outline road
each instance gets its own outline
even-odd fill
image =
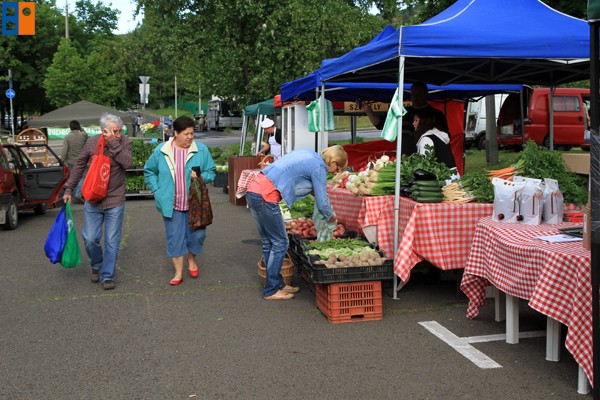
[[[218,146],[223,146],[235,144],[239,144],[240,142],[241,131],[240,130],[229,133],[218,131],[196,132],[194,137],[209,147]],[[350,132],[333,132],[328,135],[331,140],[350,140]],[[361,130],[358,135],[364,138],[377,138],[380,136],[380,132],[375,130]],[[62,140],[50,140],[49,145],[59,156],[62,148]],[[252,136],[248,139],[252,140]]]
[[[0,377],[0,399],[83,399],[308,399],[584,399],[592,397],[576,394],[577,366],[563,346],[560,362],[545,362],[545,338],[522,339],[517,346],[500,341],[480,342],[471,348],[498,363],[502,368],[481,369],[421,325],[434,320],[459,338],[503,333],[504,325],[493,321],[493,300],[487,303],[476,320],[466,319],[466,298],[458,292],[451,274],[435,278],[418,268],[394,301],[389,282],[383,289],[383,320],[331,325],[315,306],[315,295],[300,277],[293,278],[302,290],[292,301],[268,302],[262,299],[256,261],[260,258],[259,237],[247,208],[232,205],[219,189],[210,188],[215,221],[209,228],[203,254],[199,257],[200,277],[193,280],[186,275],[181,286],[171,287],[172,268],[165,256],[164,226],[152,199],[127,200],[123,238],[118,259],[116,289],[108,292],[88,280],[90,268],[85,256],[82,265],[69,270],[49,263],[43,252],[44,241],[58,211],[53,209],[43,216],[21,213],[20,225],[15,231],[0,231],[3,251],[0,266]],[[545,330],[545,318],[521,306],[521,331]],[[76,228],[81,232],[84,206],[76,204],[73,210]]]

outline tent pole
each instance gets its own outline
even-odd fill
[[[399,218],[400,196],[400,178],[402,139],[402,128],[403,116],[401,111],[399,119],[398,117],[397,131],[396,162],[395,186],[394,203],[394,258],[395,258],[398,250],[399,242]],[[399,110],[403,110],[404,84],[404,68],[405,58],[401,56],[399,59],[398,92],[398,106]],[[396,275],[394,271],[393,288],[393,299],[396,300],[398,299],[397,293],[400,288],[398,284]]]
[[[248,120],[249,116],[246,115],[245,110],[243,112],[242,123],[243,123],[241,132],[240,141],[240,148],[238,153],[239,157],[243,155],[243,151],[245,146],[248,127]]]
[[[550,150],[554,150],[554,109],[553,104],[554,106],[554,100],[555,86],[551,84],[550,88],[549,99],[549,140],[550,138],[549,148]],[[523,131],[524,133],[524,128]]]
[[[599,261],[600,257],[600,238],[599,225],[600,215],[598,209],[600,197],[598,193],[600,178],[599,174],[600,154],[600,111],[599,107],[600,101],[600,65],[599,61],[600,55],[599,47],[600,43],[600,20],[590,21],[590,93],[591,97],[590,112],[590,139],[591,143],[590,160],[590,174],[591,228],[590,232],[591,238],[591,264],[592,306],[593,370],[594,382],[600,371],[600,271]],[[593,399],[600,399],[600,391],[594,384]]]
[[[325,119],[326,115],[325,90],[325,83],[321,81],[321,89],[319,105],[320,107],[320,131],[318,137],[319,137],[318,144],[317,152],[319,152],[325,148],[326,148],[328,144],[325,140]]]

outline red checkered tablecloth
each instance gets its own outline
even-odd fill
[[[493,205],[482,203],[419,203],[404,197],[400,197],[399,212],[399,246],[394,261],[395,273],[405,282],[409,280],[411,270],[419,261],[427,260],[442,270],[459,269],[464,268],[477,222],[481,218],[492,214]],[[363,230],[367,226],[377,225],[377,243],[388,257],[393,254],[394,210],[394,196],[382,196],[366,197],[356,196],[345,189],[328,190],[330,199],[339,221],[351,229]]]
[[[252,182],[256,176],[262,171],[259,169],[247,169],[242,171],[239,179],[237,188],[236,193],[236,198],[241,198],[246,195],[248,185]]]
[[[568,327],[565,345],[590,379],[593,383],[592,352],[592,317],[591,258],[589,250],[584,249],[581,242],[551,243],[536,238],[540,236],[559,234],[559,229],[582,225],[568,222],[560,225],[524,225],[517,223],[492,222],[491,216],[480,220],[477,226],[461,284],[461,289],[470,299],[466,317],[472,318],[476,317],[480,308],[485,304],[485,287],[491,284],[506,293],[529,301],[529,305],[535,310],[560,322]]]
[[[426,260],[442,270],[460,269],[464,268],[470,249],[475,228],[479,219],[492,214],[494,205],[490,203],[419,203],[409,199],[402,198],[400,221],[405,212],[404,207],[411,207],[412,211],[406,223],[394,262],[396,274],[405,282],[409,279],[411,270],[418,262]]]

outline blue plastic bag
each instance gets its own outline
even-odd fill
[[[63,206],[58,214],[52,227],[51,228],[46,240],[44,247],[45,253],[53,264],[60,262],[67,238],[68,228],[66,219],[65,206]]]

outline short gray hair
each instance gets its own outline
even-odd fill
[[[123,127],[124,123],[120,117],[109,113],[105,113],[101,116],[100,121],[100,125],[101,129],[106,129],[110,123],[114,123],[118,125],[119,129]]]

